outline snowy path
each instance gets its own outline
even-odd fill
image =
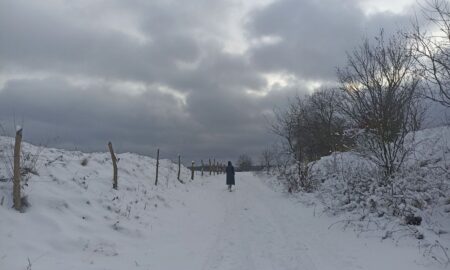
[[[224,175],[205,177],[196,176],[195,181],[190,181],[190,171],[183,167],[181,178],[188,183],[180,184],[177,180],[177,166],[167,159],[160,162],[161,182],[156,187],[151,177],[155,172],[156,161],[151,158],[128,153],[120,154],[119,190],[111,189],[111,167],[109,161],[109,153],[89,153],[71,152],[55,149],[44,149],[41,153],[42,158],[39,173],[31,178],[26,190],[31,206],[23,214],[11,209],[12,200],[8,200],[13,188],[7,181],[0,183],[0,198],[7,198],[0,210],[0,269],[65,270],[107,270],[132,269],[155,270],[267,270],[358,270],[398,270],[443,269],[436,263],[429,263],[432,259],[423,257],[424,249],[419,250],[413,237],[404,237],[397,245],[391,240],[381,241],[379,237],[359,236],[351,230],[342,231],[340,224],[328,229],[341,217],[328,217],[316,212],[314,207],[307,207],[291,196],[273,190],[266,184],[267,180],[249,173],[237,173],[236,178],[236,191],[227,192]],[[36,153],[35,147],[25,144],[25,148]],[[82,165],[81,160],[88,160],[88,164]]]
[[[223,176],[210,177],[201,185],[190,193],[185,199],[186,206],[185,211],[174,211],[161,217],[161,227],[153,229],[154,237],[150,242],[159,243],[148,252],[149,269],[199,269],[208,270],[212,269],[225,270],[238,269],[242,270],[287,269],[321,270],[356,269],[431,269],[414,261],[420,254],[417,248],[405,246],[396,247],[390,242],[381,242],[377,239],[357,238],[352,231],[344,232],[339,229],[327,229],[334,220],[324,217],[315,217],[313,213],[314,209],[303,206],[268,188],[259,178],[248,173],[237,174],[237,189],[233,192],[228,192],[224,184]],[[178,227],[168,223],[177,223]]]
[[[0,269],[66,270],[93,269],[194,270],[367,270],[400,270],[439,269],[436,264],[425,266],[421,253],[413,243],[396,245],[390,240],[381,242],[379,238],[358,237],[351,230],[343,231],[338,226],[327,228],[338,219],[314,214],[315,210],[282,193],[274,191],[266,185],[264,180],[250,173],[238,173],[236,177],[236,190],[230,193],[225,186],[224,175],[201,178],[197,177],[193,182],[167,189],[148,191],[142,187],[149,181],[142,177],[141,183],[131,175],[127,183],[124,179],[120,190],[116,192],[103,185],[105,181],[92,180],[86,190],[73,181],[34,182],[31,195],[34,204],[27,213],[21,214],[0,206]],[[60,175],[68,175],[66,168]],[[27,268],[29,259],[32,266]],[[99,194],[96,190],[106,190]]]

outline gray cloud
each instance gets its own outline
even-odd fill
[[[14,118],[17,123],[23,123],[25,131],[25,138],[33,142],[89,151],[104,151],[107,141],[111,140],[115,142],[118,152],[129,151],[153,155],[156,148],[161,148],[166,158],[174,158],[179,152],[189,159],[197,159],[213,156],[224,159],[233,158],[238,151],[258,152],[260,145],[267,143],[271,136],[266,132],[261,111],[261,107],[254,101],[250,104],[243,99],[236,99],[236,94],[230,99],[223,95],[206,95],[203,100],[201,95],[193,95],[198,101],[189,101],[189,108],[183,108],[173,96],[148,89],[143,94],[133,95],[112,91],[107,86],[101,87],[80,89],[63,80],[56,78],[39,80],[10,80],[0,92],[0,118],[7,128],[11,128],[10,120]]]
[[[287,0],[275,1],[275,2],[263,9],[254,11],[253,15],[247,24],[247,34],[250,39],[260,39],[264,37],[276,38],[278,42],[266,44],[258,44],[252,48],[250,52],[253,62],[262,70],[272,72],[277,71],[293,73],[300,77],[318,80],[326,78],[331,79],[335,77],[335,68],[340,65],[345,64],[346,52],[361,42],[363,36],[373,37],[383,27],[388,33],[400,28],[409,22],[410,15],[405,14],[401,15],[390,13],[380,13],[367,17],[356,0],[343,1],[335,0],[322,1],[308,0],[303,1]]]
[[[112,139],[118,151],[130,151],[152,155],[159,146],[166,157],[173,158],[180,152],[189,160],[214,156],[225,159],[232,159],[245,152],[254,155],[274,140],[268,132],[265,117],[275,107],[283,106],[290,95],[307,93],[307,80],[326,81],[334,80],[334,67],[345,60],[345,51],[359,43],[364,34],[370,35],[383,26],[392,29],[406,21],[407,15],[380,13],[367,17],[355,1],[280,0],[252,10],[241,19],[247,22],[238,29],[232,28],[239,24],[234,21],[243,3],[237,0],[195,0],[188,3],[173,1],[122,1],[118,0],[42,1],[36,2],[13,0],[0,1],[0,77],[5,83],[0,92],[0,120],[8,126],[13,118],[24,121],[26,139],[36,143],[43,142],[55,146],[92,151],[104,151],[106,142]],[[292,74],[295,79],[284,84],[270,84],[266,76],[267,72]],[[227,45],[246,41],[244,52],[229,52]],[[277,43],[258,42],[268,37],[278,39]],[[234,40],[237,31],[243,35],[242,40]],[[264,95],[248,94],[248,90],[254,93],[268,92]]]

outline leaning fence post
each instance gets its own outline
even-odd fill
[[[21,171],[20,166],[20,154],[22,135],[22,128],[21,128],[16,131],[15,142],[14,150],[14,154],[13,183],[13,200],[14,208],[18,211],[20,211],[22,207],[21,202],[21,189],[20,182],[21,178],[20,171]]]
[[[180,181],[181,164],[181,155],[178,155],[178,174],[177,179]]]
[[[156,168],[156,172],[155,187],[158,183],[158,178],[159,162],[159,157],[160,151],[161,150],[157,149],[157,157]]]
[[[191,180],[194,180],[194,167],[195,163],[196,162],[192,161],[191,174]]]
[[[118,189],[117,174],[117,159],[115,154],[114,153],[113,147],[111,141],[110,143],[109,141],[108,146],[110,152],[113,165],[113,189]]]
[[[201,174],[202,178],[204,174],[204,164],[202,159],[201,161]]]

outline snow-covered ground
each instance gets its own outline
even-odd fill
[[[197,175],[194,181],[189,181],[189,171],[183,167],[182,179],[187,183],[181,184],[176,179],[176,165],[167,160],[162,162],[160,184],[154,187],[154,159],[132,154],[119,154],[119,190],[112,190],[111,178],[112,172],[109,154],[105,153],[88,154],[52,149],[41,149],[37,166],[38,175],[32,175],[25,190],[31,205],[23,214],[11,209],[11,182],[0,182],[0,198],[5,196],[5,202],[0,208],[0,269],[161,269],[220,269],[260,270],[269,269],[341,270],[364,269],[439,269],[443,267],[426,258],[413,240],[397,242],[387,241],[368,235],[357,236],[352,230],[344,230],[339,226],[330,226],[340,219],[320,213],[317,208],[300,203],[297,199],[274,189],[268,184],[272,180],[249,173],[237,173],[236,178],[237,186],[231,194],[226,188],[224,175],[201,177]],[[36,153],[34,146],[24,145],[27,151]],[[84,159],[88,164],[82,165]]]
[[[399,172],[392,177],[393,185],[388,187],[377,185],[380,173],[377,167],[368,159],[354,152],[334,153],[312,164],[311,177],[316,182],[318,187],[315,193],[321,202],[321,206],[325,206],[328,213],[337,214],[342,221],[340,226],[347,226],[362,234],[370,234],[382,239],[404,242],[416,240],[416,246],[422,250],[423,254],[443,264],[449,264],[450,236],[449,232],[450,224],[450,127],[442,127],[422,130],[408,135],[406,145],[411,149],[406,156],[404,164]],[[407,223],[407,218],[412,216],[421,217],[420,225]]]

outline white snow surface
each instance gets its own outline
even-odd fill
[[[218,270],[239,269],[243,270],[286,269],[320,270],[385,269],[440,269],[444,267],[423,256],[413,240],[400,242],[382,241],[377,237],[366,235],[356,235],[353,231],[330,225],[339,219],[322,214],[314,208],[301,203],[295,198],[273,188],[270,184],[273,179],[248,173],[237,173],[234,192],[227,192],[224,175],[201,177],[198,172],[194,181],[189,180],[189,171],[183,167],[182,178],[186,183],[182,184],[176,180],[177,166],[168,160],[161,160],[159,185],[154,187],[155,159],[128,153],[119,154],[119,190],[112,189],[112,167],[109,153],[84,153],[36,147],[25,143],[23,148],[30,153],[40,153],[36,167],[38,175],[32,175],[24,191],[30,204],[23,214],[12,209],[12,183],[4,180],[0,183],[0,198],[5,198],[0,210],[0,269],[11,270],[17,269],[48,270],[59,269],[153,269]],[[11,138],[1,137],[0,150],[6,157],[10,151]],[[0,167],[0,178],[8,178],[8,161],[5,168]],[[88,164],[81,164],[86,159]]]

